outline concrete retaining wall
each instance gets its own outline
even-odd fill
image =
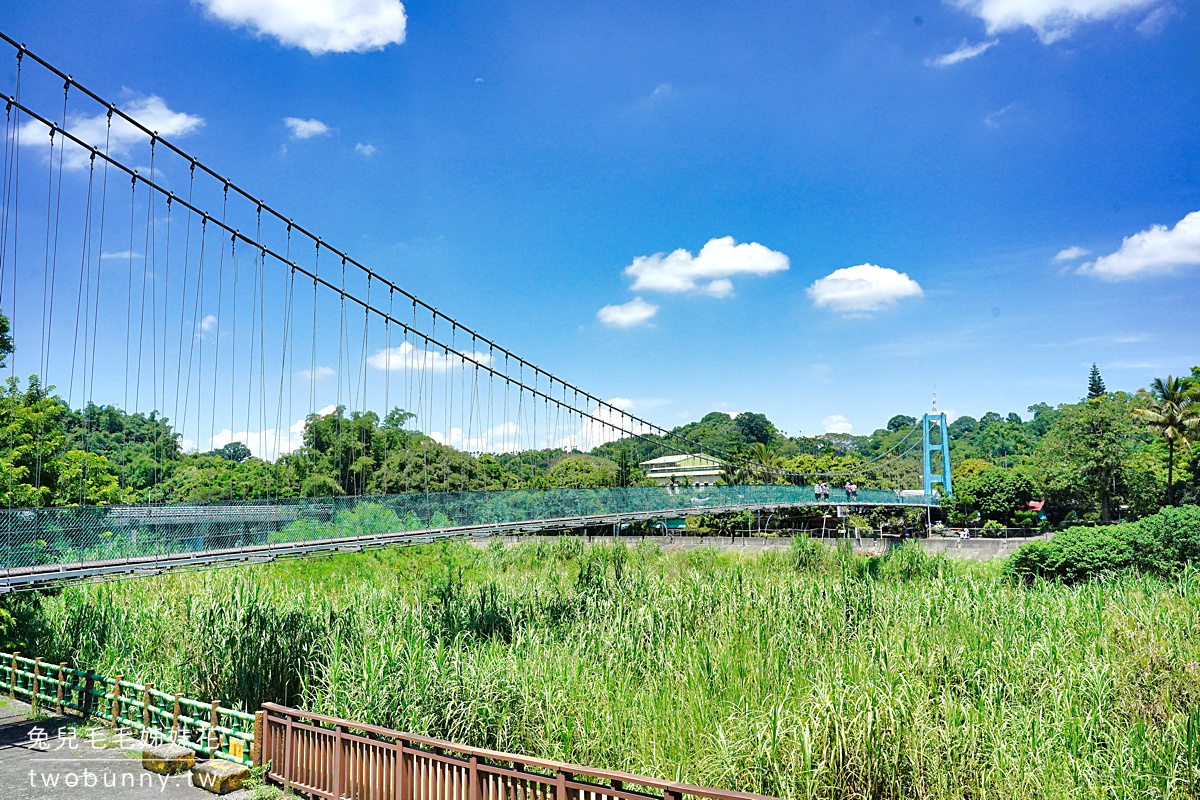
[[[656,544],[665,551],[679,551],[707,547],[749,553],[788,550],[791,546],[791,539],[787,537],[674,536],[668,535],[649,536],[632,535],[619,537],[607,536],[583,536],[586,544],[611,544],[618,541],[632,547],[644,542]],[[994,539],[979,538],[963,540],[958,538],[937,536],[927,539],[911,540],[931,554],[943,553],[951,557],[980,561],[1006,557],[1026,542],[1049,537],[1044,535],[1028,538]],[[891,538],[864,539],[852,541],[855,553],[865,555],[883,555],[899,540]],[[500,537],[506,546],[542,541],[553,542],[558,536],[518,535]],[[470,539],[472,546],[483,548],[489,546],[491,538]],[[817,540],[835,547],[842,539],[826,538]]]

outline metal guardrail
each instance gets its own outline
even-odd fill
[[[289,790],[328,800],[351,798],[358,800],[683,800],[686,796],[714,800],[771,800],[761,795],[699,786],[472,747],[337,718],[264,703],[263,762],[269,764],[268,777]]]
[[[114,727],[137,731],[147,740],[171,741],[202,755],[248,766],[258,765],[261,716],[221,706],[217,701],[206,703],[163,692],[153,686],[99,675],[92,670],[83,671],[69,667],[65,663],[53,664],[12,653],[0,653],[0,679],[14,698],[26,698],[35,707],[51,707],[60,715],[74,712],[84,719],[98,719]]]

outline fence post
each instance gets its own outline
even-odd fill
[[[171,742],[174,744],[178,743],[178,739],[180,735],[180,731],[181,699],[181,694],[175,694],[174,701],[172,722],[171,731]]]
[[[400,761],[397,779],[400,787],[397,792],[397,800],[409,800],[416,795],[413,786],[413,774],[412,767],[415,767],[415,757],[410,768],[410,762],[405,752],[405,748],[409,746],[409,742],[404,739],[397,739],[400,757]]]
[[[113,696],[110,709],[112,727],[117,728],[120,716],[121,692],[121,683],[124,676],[118,675],[113,685]]]
[[[263,763],[262,750],[263,752],[264,720],[265,712],[261,709],[255,712],[253,727],[253,740],[251,744],[251,760],[254,767],[261,767]]]
[[[94,703],[94,698],[93,694],[94,688],[94,669],[88,669],[85,676],[84,695],[80,704],[82,708],[82,715],[85,720],[90,716]]]
[[[15,699],[16,695],[17,671],[17,660],[20,654],[20,651],[15,651],[12,655],[11,661],[10,680],[10,696]]]
[[[146,742],[150,741],[149,737],[151,729],[152,720],[150,706],[152,698],[151,691],[153,688],[153,683],[148,683],[144,685],[143,698],[142,720],[143,730],[142,740]]]
[[[566,781],[569,775],[561,769],[556,772],[556,781],[555,800],[566,800],[567,796]]]
[[[64,707],[63,703],[64,697],[64,690],[65,676],[64,674],[66,663],[61,661],[58,666],[58,684],[56,696],[57,698],[57,711],[60,716],[64,714]]]
[[[343,755],[342,745],[343,725],[337,724],[334,728],[334,738],[332,781],[332,790],[334,798],[341,798]]]
[[[42,658],[39,657],[35,659],[33,675],[32,688],[30,703],[35,708],[39,706],[39,700],[38,696],[40,688],[40,669]]]
[[[219,724],[218,707],[218,701],[214,700],[211,702],[210,715],[210,723],[209,740],[210,756],[216,758],[215,754],[220,750],[220,735],[217,729]]]

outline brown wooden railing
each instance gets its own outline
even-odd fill
[[[471,747],[266,703],[262,747],[262,763],[269,763],[268,777],[288,789],[327,800],[682,800],[685,796],[713,800],[770,800],[759,795],[689,785],[647,777]]]

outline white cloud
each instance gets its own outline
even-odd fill
[[[324,380],[336,376],[336,372],[332,367],[318,365],[315,369],[308,368],[300,370],[296,373],[297,377],[306,380]]]
[[[655,87],[650,94],[646,96],[640,101],[640,105],[644,108],[650,108],[659,103],[671,97],[675,94],[674,88],[671,83],[663,83]]]
[[[573,448],[586,452],[600,445],[634,435],[652,434],[653,427],[636,423],[622,412],[628,411],[634,407],[633,401],[623,398],[613,398],[607,403],[615,408],[596,406],[583,419],[578,429],[555,442],[555,446],[569,450]]]
[[[112,116],[110,130],[107,112],[93,116],[79,115],[67,119],[65,130],[87,144],[98,148],[103,154],[107,141],[107,151],[110,156],[121,157],[128,155],[134,146],[141,145],[149,148],[150,136],[116,114]],[[171,110],[159,96],[152,95],[135,99],[121,106],[121,110],[140,123],[163,138],[177,139],[193,132],[204,124],[204,120],[197,116]],[[63,166],[72,169],[82,169],[88,166],[91,153],[61,137],[56,137],[56,147],[66,141],[63,152]],[[38,139],[49,142],[49,129],[38,121],[30,121],[21,127],[22,143],[29,143]]]
[[[201,331],[207,332],[213,329],[216,325],[218,320],[216,316],[210,314],[203,317],[200,324]]]
[[[788,256],[757,243],[736,244],[732,236],[710,239],[695,257],[682,247],[668,254],[661,253],[637,257],[623,272],[634,279],[631,290],[636,291],[684,292],[702,291],[716,297],[726,297],[732,294],[733,286],[729,278],[741,274],[765,275],[789,269]]]
[[[1171,273],[1182,267],[1200,265],[1200,210],[1188,214],[1170,230],[1164,225],[1156,225],[1125,238],[1119,250],[1081,265],[1077,273],[1108,281],[1118,281]]]
[[[984,119],[985,124],[989,127],[996,127],[999,119],[1009,112],[1016,104],[1015,101],[994,112],[987,114]]]
[[[808,288],[807,293],[817,307],[844,313],[867,313],[885,309],[908,297],[919,297],[923,295],[921,287],[905,273],[866,263],[860,265],[839,269],[827,276],[816,281]]]
[[[1045,45],[1070,36],[1079,24],[1109,19],[1154,5],[1160,0],[948,0],[952,4],[984,21],[989,35],[1028,27],[1034,30]]]
[[[357,143],[355,146],[355,151],[361,155],[368,158],[377,152],[377,148],[371,144]]]
[[[1077,246],[1072,246],[1059,251],[1053,258],[1058,261],[1068,261],[1077,259],[1090,254],[1090,250]]]
[[[485,352],[466,353],[459,355],[441,353],[430,350],[419,349],[408,341],[398,346],[380,350],[368,358],[367,362],[371,367],[381,370],[424,370],[441,373],[470,364],[488,366],[494,361],[493,356]]]
[[[102,253],[100,257],[103,260],[127,260],[133,258],[141,258],[142,254],[134,251],[124,250],[125,251],[106,252]]]
[[[406,33],[406,17],[404,7],[399,0],[197,0],[211,15],[235,27],[245,27],[259,36],[272,36],[285,45],[303,48],[314,56],[330,52],[365,52],[404,42]]]
[[[997,44],[999,40],[993,39],[971,46],[965,38],[960,45],[954,51],[925,60],[926,65],[936,67],[948,67],[979,56]]]
[[[303,140],[319,136],[328,136],[332,130],[323,122],[314,118],[304,119],[293,117],[287,117],[283,121],[290,131],[291,138],[295,140]]]
[[[607,305],[598,310],[597,317],[603,323],[610,326],[621,328],[629,328],[645,323],[657,314],[659,306],[646,302],[639,296],[626,303],[618,305]]]
[[[1145,36],[1151,36],[1160,33],[1171,19],[1175,17],[1181,17],[1182,13],[1169,3],[1152,10],[1136,27],[1137,32]]]
[[[850,421],[843,415],[838,414],[825,417],[821,422],[823,428],[826,433],[851,433],[853,427]]]
[[[208,450],[218,449],[231,442],[240,442],[246,445],[254,456],[262,459],[273,460],[302,446],[306,420],[301,418],[284,430],[268,429],[261,431],[244,431],[236,432],[226,428],[213,435],[210,440]],[[319,417],[335,412],[337,407],[330,405],[316,412]]]

